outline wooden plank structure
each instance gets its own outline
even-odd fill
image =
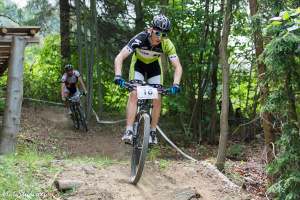
[[[39,32],[40,28],[38,27],[15,27],[11,28],[7,27],[0,27],[0,75],[4,75],[3,74],[8,67],[7,90],[4,115],[3,122],[3,126],[0,135],[0,154],[12,153],[15,149],[17,135],[19,131],[20,127],[21,108],[22,104],[23,96],[23,66],[24,54],[25,48],[28,43],[39,43],[39,37],[35,35]]]

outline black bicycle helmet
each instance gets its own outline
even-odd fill
[[[73,68],[72,64],[66,64],[64,68],[66,72],[67,71],[74,69]]]
[[[171,23],[169,19],[165,16],[163,14],[159,14],[159,15],[154,16],[152,23],[152,27],[155,28],[156,28],[164,32],[169,32],[171,28]]]

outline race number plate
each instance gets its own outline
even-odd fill
[[[158,92],[157,88],[154,88],[150,86],[137,86],[137,95],[138,99],[157,99],[158,97]]]

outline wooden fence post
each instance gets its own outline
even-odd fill
[[[15,151],[16,141],[16,137],[20,129],[21,108],[22,104],[23,92],[23,62],[24,52],[26,44],[26,40],[21,36],[14,36],[11,49],[11,54],[9,62],[8,71],[8,81],[7,79],[8,84],[6,98],[4,117],[3,124],[3,128],[0,135],[0,154],[4,154],[11,153]]]

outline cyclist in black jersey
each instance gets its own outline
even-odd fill
[[[79,82],[83,90],[83,94],[85,95],[87,94],[87,90],[80,74],[79,71],[75,70],[71,64],[68,64],[64,66],[65,72],[62,77],[61,82],[61,95],[62,99],[65,103],[65,106],[68,107],[66,99],[69,97],[76,95],[74,96],[76,96],[80,94],[78,87],[78,82]],[[68,114],[71,114],[71,112],[72,111],[68,110]]]
[[[125,47],[120,52],[115,59],[115,75],[114,82],[121,87],[124,87],[125,80],[122,77],[122,65],[124,60],[131,54],[133,53],[130,68],[129,80],[138,80],[145,81],[146,78],[149,84],[158,85],[163,85],[163,74],[161,58],[162,54],[166,55],[173,66],[175,71],[173,84],[170,88],[171,93],[175,94],[180,91],[180,81],[182,74],[182,67],[173,44],[167,35],[171,28],[171,24],[168,18],[161,14],[154,17],[152,23],[151,27],[133,37]],[[132,91],[130,94],[127,106],[127,119],[126,130],[122,138],[127,144],[132,142],[133,127],[137,106],[137,96],[136,91]],[[149,133],[155,137],[150,137],[149,144],[157,144],[156,129],[160,114],[161,108],[161,97],[158,98],[153,100],[153,106],[151,126],[151,133]]]

